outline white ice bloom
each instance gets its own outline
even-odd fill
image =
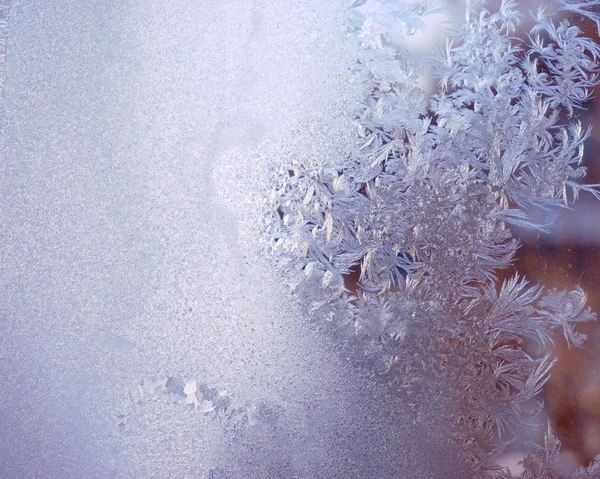
[[[600,199],[596,185],[584,185],[583,147],[590,130],[575,117],[576,110],[586,108],[593,87],[598,84],[600,46],[583,34],[583,23],[590,20],[599,26],[598,1],[555,0],[553,8],[540,9],[529,33],[520,39],[514,35],[523,16],[514,0],[504,0],[497,12],[489,12],[478,2],[468,3],[465,22],[454,22],[455,30],[433,63],[440,89],[429,98],[418,86],[427,63],[404,48],[402,39],[425,27],[421,17],[430,13],[425,3],[384,0],[369,3],[367,14],[361,1],[350,7],[351,33],[358,35],[363,50],[358,61],[370,75],[370,91],[356,112],[356,150],[345,158],[309,165],[294,161],[278,180],[268,214],[274,256],[283,260],[290,278],[298,278],[295,271],[309,268],[325,277],[342,276],[347,290],[340,296],[326,291],[307,276],[294,283],[297,295],[318,321],[335,324],[332,337],[350,351],[357,364],[377,373],[398,394],[421,409],[452,403],[453,435],[463,447],[462,454],[475,475],[510,476],[493,464],[493,457],[515,438],[517,430],[540,410],[535,400],[548,378],[554,361],[544,350],[559,329],[570,345],[582,346],[585,336],[575,329],[579,323],[595,319],[580,288],[570,291],[545,290],[516,276],[499,283],[498,276],[511,265],[519,245],[508,225],[546,230],[533,219],[532,210],[571,206],[582,190]],[[550,430],[544,450],[526,457],[522,479],[553,477],[559,444]],[[343,179],[344,189],[335,187]]]

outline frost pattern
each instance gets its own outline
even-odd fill
[[[125,429],[129,420],[149,401],[162,401],[167,403],[180,405],[214,420],[222,421],[232,437],[236,435],[245,427],[254,425],[261,420],[273,419],[268,412],[270,408],[266,402],[255,404],[249,401],[241,401],[223,391],[203,382],[178,376],[165,376],[145,380],[129,393],[129,400],[125,409],[118,417],[120,426]]]
[[[556,0],[554,7],[538,10],[530,34],[520,40],[513,36],[522,16],[514,0],[505,0],[495,14],[472,2],[433,64],[440,89],[429,99],[418,84],[427,64],[403,49],[401,40],[423,28],[423,16],[441,12],[422,3],[381,0],[366,10],[364,0],[357,0],[349,4],[349,30],[361,44],[359,65],[369,73],[368,95],[356,112],[357,142],[354,155],[334,161],[294,161],[276,173],[266,221],[274,258],[283,268],[300,302],[312,313],[316,323],[330,329],[339,347],[359,364],[373,370],[413,404],[428,408],[437,401],[454,404],[454,435],[476,475],[512,477],[493,464],[493,457],[515,438],[517,430],[542,409],[537,397],[547,380],[555,360],[543,351],[553,341],[555,329],[563,333],[569,345],[582,346],[585,336],[575,329],[578,323],[595,319],[580,288],[569,291],[545,290],[516,275],[503,280],[519,246],[508,225],[545,230],[531,212],[572,205],[582,190],[600,199],[596,186],[580,183],[586,172],[581,164],[589,129],[574,117],[578,109],[585,108],[592,87],[598,83],[599,46],[583,34],[577,22],[592,21],[600,28],[600,16],[592,10],[600,1]],[[522,478],[558,477],[556,471],[559,443],[549,430],[544,448],[525,457]],[[598,477],[599,462],[573,477]]]

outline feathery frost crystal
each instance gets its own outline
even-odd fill
[[[589,128],[576,119],[576,110],[584,108],[597,81],[600,46],[582,34],[582,24],[593,21],[600,29],[599,1],[559,0],[533,15],[534,25],[524,38],[513,37],[523,16],[514,0],[504,0],[498,12],[489,12],[481,5],[468,5],[465,20],[455,23],[444,48],[436,57],[432,67],[439,82],[438,91],[429,98],[419,85],[427,64],[404,49],[402,40],[422,28],[425,15],[445,13],[420,2],[380,0],[366,9],[365,0],[349,3],[349,32],[357,37],[361,47],[357,71],[368,72],[367,95],[356,112],[357,142],[354,155],[334,161],[293,161],[276,176],[267,222],[274,255],[283,266],[298,297],[319,324],[327,325],[342,351],[386,381],[419,410],[444,403],[453,404],[452,433],[476,475],[511,477],[509,472],[494,465],[494,457],[516,437],[518,429],[541,410],[537,399],[555,360],[545,352],[558,329],[572,346],[581,346],[586,338],[575,329],[578,323],[595,319],[580,288],[569,291],[546,290],[518,276],[499,281],[500,273],[510,266],[519,245],[508,225],[545,230],[534,218],[534,210],[571,206],[581,191],[600,197],[595,185],[582,184],[586,169],[581,164]],[[524,458],[522,478],[556,478],[559,443],[549,429],[544,446]],[[573,477],[599,477],[600,461]]]

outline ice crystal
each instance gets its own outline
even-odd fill
[[[600,28],[600,16],[593,10],[600,2],[561,0],[531,16],[535,25],[524,38],[513,37],[523,16],[514,0],[505,0],[496,13],[472,2],[432,65],[440,87],[429,99],[418,83],[428,65],[403,47],[403,39],[424,27],[423,16],[440,12],[421,2],[382,0],[367,7],[362,0],[349,4],[349,30],[361,44],[359,63],[369,74],[368,95],[356,111],[357,143],[354,154],[334,161],[292,161],[276,175],[267,222],[273,253],[285,269],[299,299],[320,323],[330,325],[339,344],[361,365],[373,369],[399,393],[428,408],[436,397],[454,405],[454,434],[475,474],[510,475],[493,464],[493,457],[516,437],[518,429],[541,409],[537,397],[548,378],[554,359],[544,351],[559,329],[569,345],[582,346],[585,336],[575,330],[578,323],[595,319],[580,288],[569,291],[545,290],[516,275],[502,280],[519,246],[509,226],[546,230],[531,212],[570,206],[582,191],[600,197],[594,185],[584,184],[583,149],[590,130],[576,119],[576,110],[584,108],[598,79],[599,45],[582,34],[581,23],[592,20]],[[549,430],[544,448],[526,457],[522,478],[555,478],[559,444]],[[597,465],[579,473],[574,477],[597,477]]]

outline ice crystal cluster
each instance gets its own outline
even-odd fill
[[[437,437],[440,431],[423,423],[413,424],[404,402],[337,356],[328,338],[306,327],[306,319],[264,254],[264,239],[249,224],[258,221],[268,167],[254,157],[290,143],[330,152],[351,144],[350,112],[362,94],[347,79],[355,58],[354,41],[346,35],[344,9],[338,0],[169,0],[100,1],[34,0],[12,2],[6,54],[5,112],[0,149],[0,311],[1,430],[0,478],[169,478],[212,479],[449,477],[464,478]]]
[[[577,120],[577,112],[585,108],[598,79],[600,46],[583,34],[583,24],[600,26],[597,1],[559,0],[531,14],[533,25],[527,35],[514,37],[523,15],[515,1],[505,0],[497,11],[487,11],[482,4],[468,4],[464,21],[454,21],[445,46],[429,64],[407,50],[402,41],[422,29],[424,16],[444,13],[419,2],[355,0],[349,6],[350,33],[356,36],[361,48],[356,69],[368,72],[367,96],[356,112],[357,144],[353,154],[335,160],[291,161],[276,174],[267,222],[274,256],[283,268],[300,302],[310,311],[316,324],[329,330],[342,353],[383,380],[418,410],[451,403],[452,435],[476,475],[512,476],[494,464],[494,458],[540,410],[539,396],[555,360],[546,352],[559,331],[572,346],[582,346],[585,338],[576,325],[595,319],[580,288],[560,292],[531,284],[523,276],[507,274],[519,246],[510,226],[542,230],[546,227],[535,220],[534,211],[571,206],[581,191],[599,197],[594,185],[583,184],[585,169],[581,164],[589,128]],[[549,430],[545,446],[525,457],[521,478],[557,478],[558,442]],[[436,92],[428,97],[419,81],[429,66],[440,83]],[[600,477],[598,463],[576,473],[574,477]]]

